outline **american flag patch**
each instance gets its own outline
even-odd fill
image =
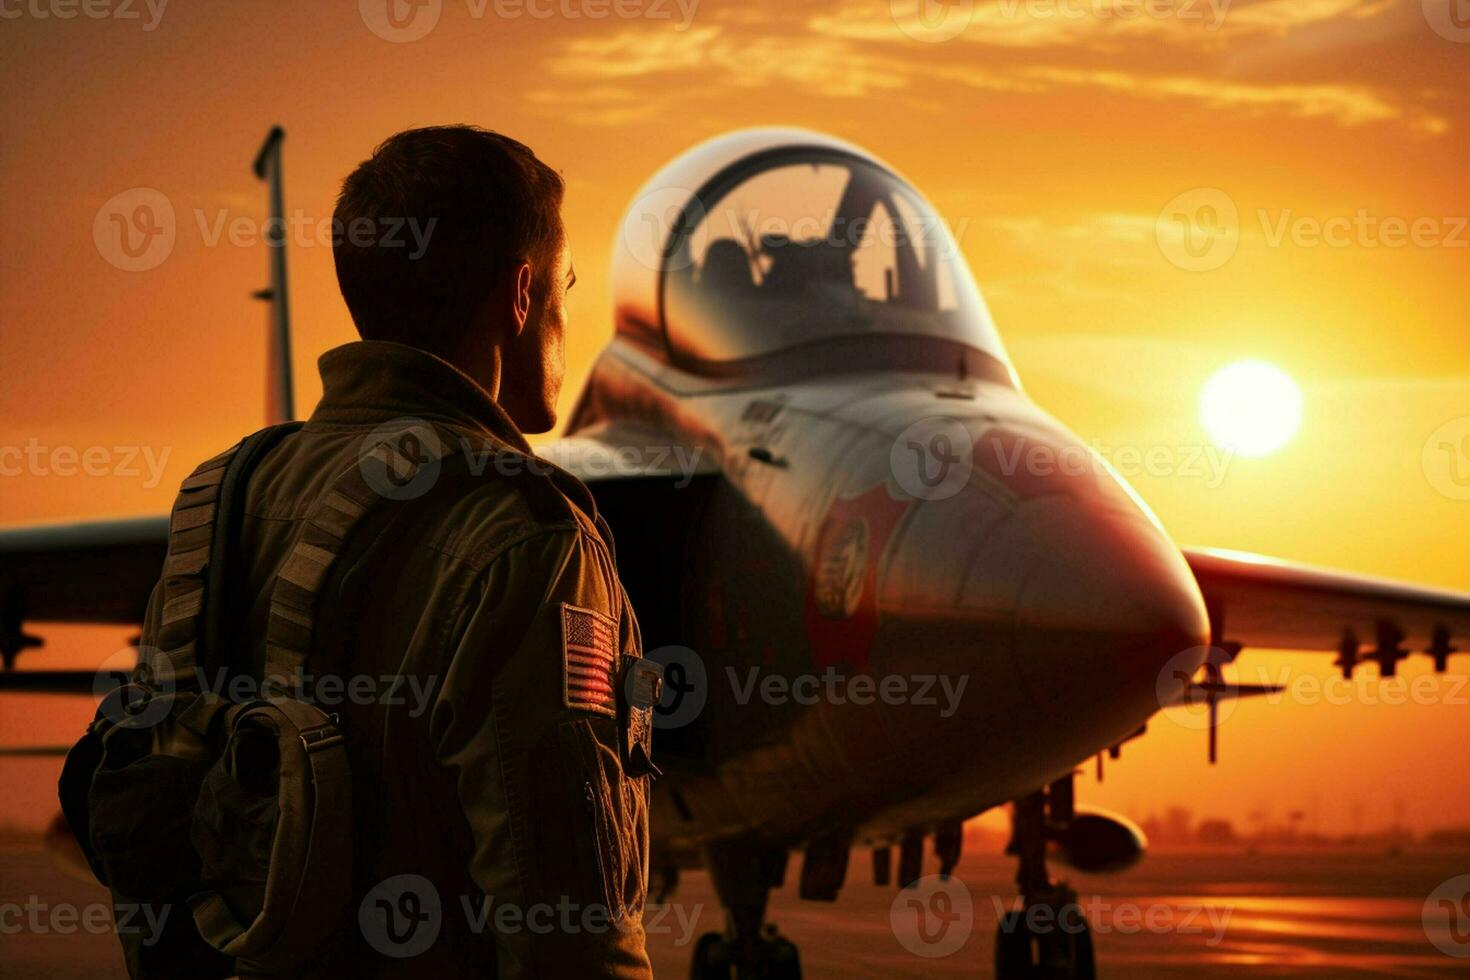
[[[562,603],[562,620],[564,671],[564,702],[566,707],[590,710],[617,716],[615,683],[617,659],[616,648],[616,624],[608,617],[598,612]]]

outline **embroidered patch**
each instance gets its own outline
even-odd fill
[[[564,701],[565,707],[590,710],[616,716],[616,624],[608,617],[598,612],[562,603]]]

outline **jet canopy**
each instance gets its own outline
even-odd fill
[[[973,350],[1006,374],[1009,370],[999,337],[949,228],[917,192],[878,161],[854,147],[810,132],[759,130],[736,133],[696,148],[666,168],[644,189],[627,216],[614,269],[619,331],[659,348],[676,363],[696,370],[755,364],[785,352],[808,358],[838,349],[848,354],[877,353],[891,366],[895,351],[924,350],[948,370],[966,356],[958,348]],[[818,357],[835,364],[853,357]]]

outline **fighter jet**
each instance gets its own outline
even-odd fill
[[[1266,692],[1225,682],[1225,669],[1245,646],[1328,652],[1347,673],[1368,660],[1388,677],[1411,652],[1429,655],[1441,672],[1470,625],[1470,596],[1301,567],[1258,556],[1180,549],[1124,480],[1027,395],[950,230],[919,192],[883,161],[855,145],[808,130],[761,129],[736,132],[697,146],[665,167],[633,199],[614,244],[614,337],[598,357],[561,439],[538,452],[587,481],[620,543],[619,568],[640,619],[647,653],[666,673],[656,715],[652,869],[665,894],[685,867],[707,867],[727,917],[726,931],[703,936],[693,953],[692,978],[800,977],[799,951],[764,921],[769,891],[785,882],[789,854],[802,855],[797,887],[808,900],[836,900],[854,847],[871,847],[876,881],[904,889],[920,880],[930,838],[943,876],[955,869],[965,819],[1011,803],[1020,909],[1064,910],[1076,895],[1048,872],[1049,855],[1094,872],[1126,866],[1143,854],[1144,838],[1128,820],[1075,805],[1076,767],[1135,738],[1163,708]],[[166,547],[168,517],[0,531],[1,647],[11,668],[31,621],[139,622]],[[994,962],[999,980],[1092,978],[1096,973],[1088,930],[1043,928],[1019,912],[1002,920]],[[11,690],[74,689],[60,672],[14,670],[0,676]],[[283,263],[272,288],[277,355],[286,349]],[[274,404],[289,405],[289,377],[278,355]]]

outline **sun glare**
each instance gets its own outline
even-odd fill
[[[1295,382],[1285,372],[1271,364],[1255,361],[1245,361],[1229,365],[1216,372],[1204,385],[1200,399],[1200,418],[1209,435],[1220,447],[1246,457],[1265,456],[1283,447],[1295,436],[1302,420],[1303,396]]]

